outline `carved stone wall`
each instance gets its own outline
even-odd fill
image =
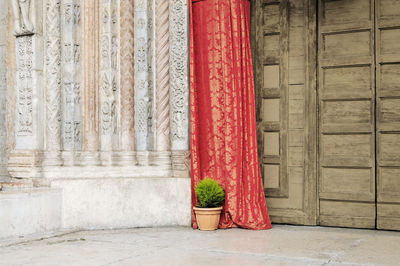
[[[191,218],[188,137],[189,132],[188,55],[188,8],[186,0],[84,0],[0,0],[0,182],[4,190],[22,187],[30,191],[36,191],[36,187],[46,187],[46,191],[57,193],[59,206],[56,211],[62,228],[108,228],[156,226],[190,225]],[[14,208],[18,222],[24,219],[20,214],[20,208]],[[46,222],[50,217],[35,213],[31,214]],[[25,193],[26,198],[37,197],[35,193]],[[43,207],[49,207],[53,203],[43,200]],[[14,219],[8,219],[14,225]]]
[[[15,145],[9,144],[12,153],[7,167],[13,177],[45,177],[50,180],[67,176],[76,178],[160,176],[189,177],[188,125],[189,121],[188,58],[188,7],[185,0],[133,0],[125,1],[109,0],[95,1],[61,0],[35,0],[32,11],[32,32],[28,23],[21,21],[22,29],[12,23],[12,33],[21,32],[13,36],[16,68],[9,76],[15,81],[15,86],[9,83],[8,94],[15,93],[15,101],[11,100],[7,108],[7,127],[10,134],[15,136]],[[21,8],[13,7],[15,18]],[[4,120],[0,115],[0,122]]]

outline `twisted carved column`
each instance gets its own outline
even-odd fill
[[[120,49],[121,67],[120,65],[121,77],[121,150],[126,151],[134,151],[135,147],[134,124],[134,0],[121,1],[120,14]]]
[[[120,116],[121,120],[120,139],[119,165],[127,165],[127,166],[136,164],[136,158],[134,153],[135,147],[134,115],[134,0],[120,1],[120,100]]]
[[[169,104],[170,106],[169,95],[170,92],[169,65],[169,0],[156,0],[156,15],[155,19],[156,31],[156,91],[156,141],[155,146],[156,156],[155,160],[157,164],[170,165],[170,136],[169,138],[170,130],[170,111]]]

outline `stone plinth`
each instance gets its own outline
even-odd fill
[[[29,189],[2,191],[0,193],[0,238],[8,238],[27,235],[30,234],[51,232],[60,230],[62,226],[62,196],[60,189],[45,189],[31,188]]]
[[[116,178],[77,179],[69,178],[55,180],[51,183],[51,187],[63,189],[62,199],[63,203],[63,224],[65,228],[82,228],[93,229],[116,228],[147,227],[180,225],[189,226],[191,222],[190,187],[190,179],[163,177],[127,178]]]

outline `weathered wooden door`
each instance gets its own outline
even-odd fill
[[[400,230],[400,0],[376,0],[376,73],[377,115],[376,119],[377,139],[377,228]]]
[[[375,93],[374,30],[374,0],[319,0],[319,37],[318,41],[319,59],[318,75],[319,107],[319,194],[320,201],[319,216],[321,225],[367,228],[375,228],[375,203]]]
[[[266,195],[272,221],[277,223],[310,224],[364,228],[375,228],[400,230],[400,0],[256,0],[253,6],[252,22],[253,50],[257,99],[257,115],[259,148]],[[315,15],[318,11],[318,22]]]
[[[314,163],[315,159],[315,147],[316,123],[315,118],[307,113],[315,113],[315,76],[316,8],[312,0],[258,0],[252,2],[252,33],[256,91],[257,97],[257,115],[259,150],[265,190],[270,215],[272,222],[298,224],[316,224],[316,180]]]
[[[319,130],[319,175],[320,225],[389,229],[400,230],[400,0],[319,0]]]

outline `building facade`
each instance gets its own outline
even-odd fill
[[[0,179],[3,189],[0,193],[0,237],[75,228],[115,228],[172,225],[190,225],[191,219],[189,124],[189,48],[188,4],[186,0],[104,0],[98,1],[64,0],[0,0],[0,33]],[[272,222],[279,223],[336,226],[400,230],[400,6],[398,0],[257,0],[252,3],[252,36],[255,76],[259,150],[265,190]]]
[[[66,228],[107,228],[175,225],[190,225],[191,217],[190,203],[189,146],[188,29],[188,5],[186,0],[147,1],[141,0],[117,1],[43,0],[2,0],[0,23],[0,73],[1,77],[0,98],[1,175],[3,191],[0,196],[0,237]]]

